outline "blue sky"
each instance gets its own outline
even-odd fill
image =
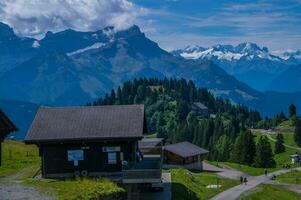
[[[242,0],[238,1],[208,0],[164,0],[160,1],[150,0],[134,0],[133,2],[138,5],[148,9],[148,14],[141,17],[142,20],[140,25],[147,35],[156,41],[164,48],[169,49],[180,48],[190,44],[197,44],[203,46],[210,46],[218,43],[225,44],[236,44],[242,42],[255,42],[262,46],[267,46],[271,51],[290,49],[301,49],[301,0],[288,0],[250,1]]]
[[[301,49],[301,0],[241,0],[237,1],[231,0],[122,0],[53,0],[49,1],[43,0],[0,0],[0,21],[7,23],[12,27],[18,35],[41,38],[49,30],[55,32],[70,28],[82,31],[95,31],[112,24],[117,29],[123,29],[135,24],[139,25],[142,30],[153,40],[159,43],[162,48],[169,50],[196,44],[206,47],[216,44],[235,44],[243,42],[255,42],[260,46],[266,46],[272,51],[292,49]]]

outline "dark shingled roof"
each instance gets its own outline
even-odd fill
[[[0,131],[3,132],[7,133],[11,132],[16,131],[18,130],[16,126],[13,123],[0,108]],[[0,135],[0,137],[4,137],[2,136]]]
[[[205,105],[200,102],[194,102],[193,105],[194,105],[200,109],[208,109]]]
[[[62,141],[106,139],[114,139],[118,138],[122,139],[129,138],[142,138],[143,134],[146,129],[144,115],[144,105],[113,105],[111,106],[93,106],[71,107],[54,108],[46,107],[40,107],[25,139],[25,143],[35,143],[55,141]]]
[[[188,157],[202,154],[206,154],[210,152],[193,144],[189,142],[185,141],[185,142],[178,143],[165,146],[164,145],[164,150],[168,151],[179,156],[183,158],[187,158]]]

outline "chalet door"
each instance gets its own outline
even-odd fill
[[[122,162],[121,160],[123,156],[123,153],[121,153],[121,149],[120,146],[105,146],[102,148],[105,156],[105,160],[106,164],[105,169],[106,167],[107,171],[121,171],[122,167]]]

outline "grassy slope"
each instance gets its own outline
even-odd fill
[[[194,173],[184,169],[174,169],[170,170],[172,178],[172,200],[197,199],[209,199],[219,193],[238,184],[238,181],[234,180],[226,179],[217,177],[214,173],[207,173],[203,172],[199,173],[196,172]],[[222,185],[222,188],[216,189],[209,189],[205,187],[208,185],[216,185],[218,180],[218,184]]]
[[[293,128],[292,123],[292,121],[291,120],[287,120],[279,124],[276,128],[282,130],[280,129],[284,129]]]
[[[283,134],[284,139],[284,143],[287,145],[295,147],[298,147],[295,141],[294,140],[294,134],[291,132]],[[274,139],[276,139],[277,134],[273,134],[272,137]]]
[[[15,174],[19,171],[26,168],[29,168],[28,172],[29,171],[37,170],[39,166],[40,160],[38,156],[38,150],[36,146],[34,145],[26,145],[23,143],[15,141],[5,141],[2,145],[2,165],[0,168],[0,177]]]
[[[241,200],[300,200],[301,198],[298,194],[295,193],[279,187],[280,186],[270,185],[261,185],[259,186],[240,197]]]
[[[301,184],[301,171],[299,171],[295,170],[285,174],[283,174],[277,177],[277,180],[283,183],[292,184]]]
[[[264,174],[263,173],[265,168],[257,168],[250,166],[235,163],[227,162],[220,162],[218,163],[220,167],[232,168],[243,172],[247,174],[255,176]],[[295,149],[287,148],[286,147],[286,151],[282,153],[273,156],[276,162],[276,167],[274,168],[268,168],[269,173],[270,172],[278,170],[283,169],[283,164],[287,163],[289,164],[291,163],[290,159],[290,155],[295,153],[296,151]],[[292,140],[293,140],[292,136],[286,136],[285,144],[288,140],[289,144],[292,144]],[[262,134],[258,132],[254,132],[254,134],[256,137],[256,142]],[[274,152],[275,142],[269,141],[271,142],[271,146]],[[217,162],[209,162],[212,164],[217,165]],[[299,165],[295,164],[291,166],[294,167]]]
[[[115,184],[107,180],[94,180],[90,179],[78,180],[67,180],[65,181],[61,180],[39,179],[33,179],[31,178],[37,171],[40,165],[40,159],[38,155],[38,150],[36,146],[32,145],[26,145],[22,142],[10,141],[5,141],[3,144],[2,154],[3,156],[3,164],[0,168],[0,176],[4,177],[11,175],[10,178],[3,180],[6,181],[15,181],[17,180],[24,184],[28,184],[37,188],[43,193],[52,196],[56,196],[60,199],[103,199],[107,197],[114,199],[124,194],[124,189],[120,188]]]

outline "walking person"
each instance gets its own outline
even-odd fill
[[[244,180],[243,176],[240,176],[240,182],[242,185]]]
[[[267,170],[266,168],[264,171],[265,176],[267,176],[268,171]]]
[[[246,176],[245,178],[244,176],[244,181],[245,185],[246,185],[248,181]]]

